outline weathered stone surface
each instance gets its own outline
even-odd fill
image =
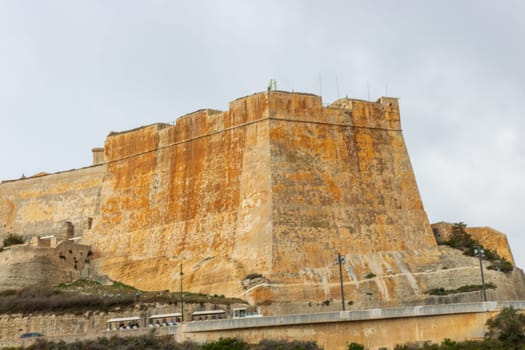
[[[65,234],[64,226],[69,220],[74,226],[75,235],[79,236],[89,229],[89,219],[99,215],[100,186],[106,170],[104,166],[97,166],[87,168],[12,181],[0,183],[0,240],[10,233],[22,234],[27,237],[39,235],[43,236],[52,235],[61,237]]]
[[[1,252],[0,253],[0,290],[17,289],[32,285],[54,285],[64,282],[71,282],[88,275],[90,254],[90,247],[85,245],[75,244],[71,241],[65,241],[55,247],[34,247],[27,245],[23,245],[13,246]]]
[[[465,230],[472,238],[476,240],[482,245],[494,251],[499,255],[507,260],[514,265],[515,264],[512,253],[506,235],[501,232],[489,227],[466,227]],[[440,222],[431,225],[438,243],[443,243],[450,239],[451,231],[453,224],[444,222]]]
[[[57,342],[61,340],[68,342],[73,342],[78,339],[96,339],[100,337],[110,337],[117,334],[121,336],[130,336],[145,335],[151,332],[151,328],[143,326],[148,324],[148,318],[153,315],[165,314],[179,312],[179,306],[154,303],[137,304],[135,308],[125,308],[108,312],[96,311],[89,311],[82,314],[62,313],[5,314],[0,314],[0,347],[27,345],[31,343],[31,339],[20,339],[20,334],[31,332],[38,332],[44,335],[46,340]],[[108,319],[123,317],[140,317],[141,328],[137,329],[106,332]],[[184,309],[187,319],[191,319],[191,313],[205,309],[210,310],[217,308],[225,310],[230,317],[232,307],[244,305],[191,304],[186,303]],[[160,327],[155,330],[157,335],[173,333],[173,327]]]
[[[356,305],[393,305],[422,302],[426,288],[432,285],[433,275],[425,275],[438,268],[442,280],[449,279],[451,285],[464,285],[454,277],[461,266],[472,273],[475,263],[457,258],[450,259],[438,248],[421,201],[400,127],[398,101],[392,98],[380,98],[377,103],[343,98],[324,108],[320,96],[272,91],[242,98],[231,102],[228,111],[201,110],[178,119],[176,125],[156,124],[107,136],[104,148],[104,165],[0,185],[0,236],[12,232],[31,234],[53,231],[60,222],[71,221],[76,227],[90,218],[89,229],[82,230],[83,241],[93,246],[96,268],[113,278],[146,290],[179,289],[179,264],[184,266],[184,290],[242,297],[266,307],[269,312],[285,312],[281,305],[301,307],[339,299],[339,272],[333,260],[339,251],[345,258],[343,280],[348,299]],[[507,286],[523,282],[507,275]],[[261,277],[244,284],[247,277],[255,274]]]
[[[180,118],[175,126],[157,124],[128,132],[111,134],[105,144],[107,172],[102,188],[101,215],[95,227],[85,238],[95,249],[101,269],[141,288],[158,290],[160,285],[174,289],[178,286],[176,266],[182,261],[190,277],[186,282],[188,288],[203,291],[217,290],[235,295],[243,293],[241,281],[248,274],[258,272],[274,283],[285,283],[286,294],[291,284],[301,281],[305,292],[326,277],[311,275],[310,270],[332,270],[335,253],[359,255],[390,251],[437,253],[435,244],[418,192],[400,129],[397,100],[384,98],[377,103],[349,100],[337,101],[333,107],[324,108],[319,96],[273,92],[255,95],[232,102],[228,112],[203,110]]]

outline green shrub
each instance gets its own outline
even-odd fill
[[[365,349],[364,346],[358,343],[353,342],[348,345],[348,350],[363,350]]]
[[[114,287],[121,289],[126,289],[134,291],[138,291],[135,287],[125,284],[121,282],[112,280],[113,286]]]
[[[21,244],[25,243],[25,239],[20,235],[12,233],[11,232],[3,241],[3,246],[6,247],[13,245]]]
[[[440,296],[445,295],[459,293],[463,293],[482,290],[482,285],[465,285],[455,289],[447,289],[441,288],[443,287],[431,289],[425,292],[427,294]],[[485,288],[488,289],[496,289],[497,287],[494,283],[490,282],[489,282],[485,284]]]
[[[291,342],[270,340],[262,340],[253,350],[321,350],[318,345],[314,342],[292,341]]]
[[[466,286],[462,286],[456,289],[456,292],[462,293],[476,291],[482,290],[483,286],[481,285],[464,285]],[[488,289],[495,289],[496,287],[495,283],[489,282],[485,284],[485,288]]]
[[[517,345],[525,345],[525,315],[519,313],[511,307],[507,307],[502,309],[496,317],[489,319],[486,323],[488,330],[486,334],[486,338],[491,339],[496,339],[502,342],[510,348],[514,348],[518,349]]]
[[[493,262],[489,267],[488,265],[488,269],[500,271],[505,272],[509,272],[513,270],[513,265],[507,260],[503,258]]]
[[[201,350],[249,350],[249,345],[244,342],[240,340],[233,338],[220,338],[219,340],[211,343],[206,344],[201,347]]]
[[[445,290],[444,288],[440,287],[441,288],[436,288],[426,291],[427,294],[434,295],[445,295],[449,294],[449,291]]]
[[[454,248],[459,249],[465,252],[472,250],[472,256],[473,254],[473,250],[477,243],[465,230],[467,225],[462,222],[454,223],[451,229],[450,239],[444,243]]]
[[[181,344],[174,342],[173,337],[159,336],[155,336],[151,333],[147,335],[133,337],[122,337],[115,335],[110,338],[99,338],[95,340],[91,339],[77,340],[71,343],[66,343],[63,341],[54,342],[41,339],[36,340],[35,343],[26,348],[16,348],[19,349],[44,350],[134,350],[138,349],[165,350],[197,350],[201,348],[195,343],[189,342],[185,342]]]

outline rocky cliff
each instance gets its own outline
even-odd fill
[[[175,125],[157,124],[108,135],[104,147],[103,164],[90,168],[0,185],[0,236],[9,232],[28,234],[50,230],[62,220],[87,224],[82,231],[83,242],[92,245],[96,267],[113,278],[146,290],[178,289],[180,282],[179,265],[184,269],[184,289],[212,294],[239,296],[259,304],[309,304],[339,299],[339,271],[334,259],[338,252],[345,257],[343,280],[347,297],[354,305],[395,305],[412,302],[421,302],[436,273],[451,286],[466,284],[456,271],[467,271],[477,277],[475,261],[438,248],[422,204],[401,131],[398,101],[393,98],[380,98],[377,103],[343,98],[326,107],[318,95],[268,91],[232,101],[227,111],[201,110],[178,119]],[[501,291],[498,297],[505,298],[515,289],[523,291],[523,279],[507,275],[502,283],[510,292]]]

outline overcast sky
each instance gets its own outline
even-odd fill
[[[345,96],[373,100],[384,94],[399,97],[404,135],[429,221],[465,222],[470,226],[490,226],[508,234],[518,266],[525,267],[525,239],[522,220],[525,197],[525,135],[525,1],[272,1],[46,1],[0,0],[0,180],[91,165],[91,147],[102,146],[108,132],[125,130],[156,122],[173,122],[178,116],[203,108],[228,109],[228,102],[240,97],[265,90],[270,78],[277,79],[277,89],[322,94],[324,104]]]

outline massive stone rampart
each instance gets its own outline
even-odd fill
[[[241,281],[248,275],[259,274],[271,282],[317,284],[332,275],[335,252],[358,255],[394,251],[409,253],[435,250],[436,245],[422,205],[401,133],[397,100],[385,97],[376,103],[345,99],[323,108],[321,98],[313,95],[270,92],[235,100],[226,112],[203,110],[180,118],[175,125],[157,124],[127,132],[110,134],[105,144],[106,173],[101,192],[101,214],[93,230],[83,237],[96,250],[101,269],[141,288],[158,289],[160,285],[174,289],[178,284],[176,265],[183,263],[188,274],[187,287],[205,291],[216,290],[236,295],[243,293]],[[276,298],[275,294],[258,298]]]
[[[146,290],[178,289],[180,285],[179,265],[184,265],[184,290],[244,297],[259,304],[330,301],[339,298],[339,273],[334,261],[337,252],[345,256],[343,280],[347,295],[355,306],[396,305],[421,301],[424,291],[436,285],[422,274],[450,268],[450,273],[439,271],[452,289],[463,285],[462,281],[454,279],[454,269],[468,266],[465,271],[475,271],[476,261],[448,257],[438,248],[421,201],[401,130],[398,100],[393,98],[381,98],[376,102],[342,99],[326,107],[318,95],[270,91],[234,100],[225,112],[205,109],[180,117],[175,125],[155,124],[124,132],[113,132],[106,139],[103,158],[97,148],[97,166],[69,172],[0,184],[0,234],[11,232],[30,234],[53,231],[66,220],[78,227],[88,223],[82,231],[83,242],[93,247],[96,268],[113,278]],[[515,290],[523,281],[509,277],[504,290]]]

